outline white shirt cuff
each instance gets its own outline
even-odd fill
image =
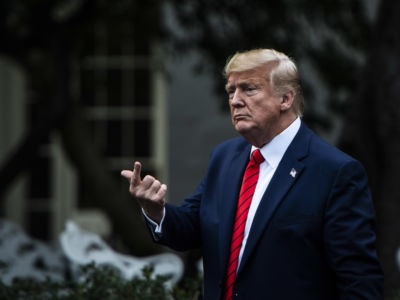
[[[154,228],[154,232],[157,233],[161,233],[162,231],[162,226],[165,216],[165,208],[164,206],[163,212],[163,216],[160,222],[160,224],[158,224],[148,217],[145,212],[143,208],[142,207],[142,212],[146,219],[152,224]]]

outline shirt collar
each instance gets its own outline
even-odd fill
[[[272,168],[276,168],[290,144],[293,140],[297,133],[300,127],[301,123],[300,119],[298,116],[297,119],[288,127],[278,135],[272,139],[269,143],[260,148],[260,152],[263,156],[265,160]],[[259,149],[258,147],[252,146],[250,156],[254,150]]]

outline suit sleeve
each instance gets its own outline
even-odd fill
[[[360,299],[383,299],[383,275],[376,252],[376,238],[374,225],[375,215],[370,193],[366,174],[360,163],[356,161],[350,161],[341,166],[336,176],[329,198],[326,209],[324,233],[324,241],[326,254],[328,258],[328,262],[336,275],[341,300]]]
[[[177,206],[167,203],[165,209],[165,216],[161,233],[154,233],[154,227],[147,220],[146,222],[148,227],[155,242],[162,244],[178,251],[185,251],[191,249],[200,247],[201,243],[201,235],[199,213],[205,179],[204,178],[197,188],[194,194],[184,200],[181,206]]]

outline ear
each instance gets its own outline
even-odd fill
[[[294,92],[292,91],[290,91],[286,93],[281,97],[281,111],[286,111],[290,109],[293,105],[294,99]]]

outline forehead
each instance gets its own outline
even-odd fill
[[[227,80],[227,86],[235,85],[243,83],[261,83],[267,81],[268,81],[269,75],[269,71],[264,68],[255,68],[257,69],[247,70],[248,71],[234,72],[230,73]]]

